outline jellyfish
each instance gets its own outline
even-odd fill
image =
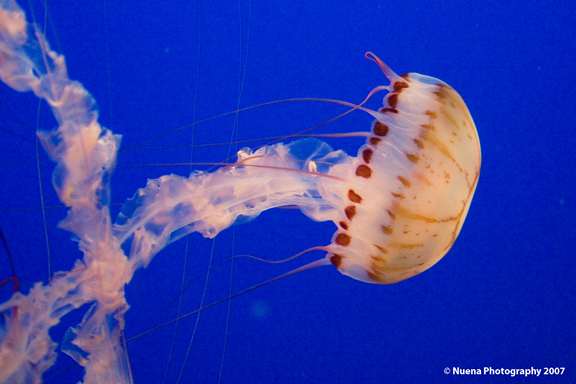
[[[110,213],[110,184],[121,137],[100,126],[94,100],[81,84],[68,78],[64,57],[51,50],[43,35],[29,26],[23,12],[13,0],[0,0],[0,79],[16,91],[31,91],[50,105],[59,125],[54,131],[38,133],[43,147],[56,164],[53,176],[54,189],[69,212],[59,226],[75,235],[83,256],[70,271],[57,273],[48,284],[37,283],[26,295],[17,292],[0,307],[5,319],[0,335],[0,382],[41,382],[43,373],[56,361],[56,345],[48,333],[66,314],[86,304],[91,304],[80,324],[69,329],[61,343],[61,349],[83,367],[85,383],[128,383],[132,381],[125,346],[121,341],[125,313],[128,309],[124,289],[139,268],[147,267],[154,256],[169,244],[193,232],[212,238],[239,221],[255,218],[265,210],[286,206],[296,206],[313,221],[333,221],[337,229],[328,245],[317,247],[325,251],[325,256],[287,274],[322,266],[333,266],[341,273],[359,281],[377,284],[390,284],[410,278],[430,268],[447,253],[457,238],[469,209],[479,176],[481,160],[479,139],[473,120],[463,100],[453,88],[438,79],[413,73],[399,76],[374,54],[368,52],[365,57],[377,63],[391,83],[374,89],[388,91],[381,108],[374,112],[360,105],[347,105],[370,114],[375,120],[356,156],[350,156],[317,139],[300,139],[287,144],[277,143],[254,149],[244,148],[237,153],[237,160],[210,172],[193,172],[190,176],[167,175],[151,180],[125,203],[118,218],[113,222]]]

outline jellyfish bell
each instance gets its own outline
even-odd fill
[[[332,168],[330,174],[347,179],[345,183],[338,184],[332,204],[338,205],[339,216],[334,222],[339,228],[328,248],[330,261],[342,273],[365,282],[389,284],[409,278],[431,267],[447,253],[458,236],[469,208],[479,177],[481,158],[479,139],[473,120],[463,100],[454,89],[438,79],[413,73],[399,76],[370,51],[366,56],[378,64],[392,83],[372,126],[371,135],[350,164],[339,164]]]
[[[480,169],[480,148],[475,126],[463,101],[454,90],[439,80],[416,74],[398,76],[373,54],[367,55],[378,63],[392,84],[377,88],[389,90],[382,108],[372,112],[359,105],[352,108],[366,111],[377,118],[355,158],[318,140],[306,139],[239,151],[238,161],[211,172],[194,172],[188,178],[171,174],[151,180],[126,202],[116,222],[112,222],[109,211],[109,182],[121,138],[99,125],[93,99],[80,83],[68,79],[64,58],[52,51],[41,34],[27,35],[28,28],[20,8],[11,0],[1,0],[0,5],[0,76],[5,83],[19,91],[32,91],[50,104],[59,124],[58,130],[40,135],[43,146],[57,164],[53,183],[61,201],[70,209],[61,226],[77,236],[83,257],[70,272],[58,274],[46,285],[37,284],[25,295],[17,293],[0,307],[7,317],[0,346],[0,361],[5,369],[0,372],[0,381],[38,381],[55,360],[56,346],[48,332],[65,314],[88,303],[93,303],[80,324],[67,332],[61,349],[85,368],[84,382],[131,382],[129,366],[120,337],[128,304],[124,295],[124,286],[130,283],[137,269],[148,266],[154,256],[167,245],[193,232],[211,238],[238,221],[256,217],[265,210],[288,205],[298,206],[305,215],[317,221],[333,221],[338,228],[330,244],[323,247],[328,253],[326,257],[284,275],[322,265],[334,265],[340,272],[362,281],[374,283],[394,283],[418,274],[433,265],[451,248],[462,226],[477,183]]]

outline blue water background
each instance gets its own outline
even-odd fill
[[[376,65],[363,57],[367,50],[379,55],[396,73],[418,72],[444,80],[463,96],[477,125],[482,148],[483,163],[478,187],[462,232],[450,252],[434,268],[406,281],[388,286],[368,285],[341,275],[332,267],[307,271],[232,300],[228,323],[226,303],[202,313],[181,382],[216,383],[222,369],[222,383],[565,382],[576,381],[575,270],[576,242],[575,113],[576,11],[569,2],[499,1],[365,1],[361,2],[289,1],[148,2],[126,1],[79,1],[51,5],[47,26],[51,47],[66,56],[70,78],[80,81],[98,102],[102,124],[123,136],[123,150],[160,135],[165,135],[121,154],[112,181],[113,212],[148,179],[171,173],[188,175],[190,166],[168,164],[223,161],[229,157],[229,146],[189,148],[193,129],[171,130],[236,109],[242,83],[241,107],[294,97],[321,97],[360,103],[372,88],[388,82]],[[9,244],[24,292],[36,281],[48,280],[48,262],[38,183],[34,138],[39,102],[30,94],[20,94],[0,85],[0,223]],[[191,234],[186,284],[207,269],[212,249],[213,265],[233,255],[248,254],[279,261],[312,246],[328,244],[335,229],[332,223],[314,223],[296,210],[275,210],[219,235],[215,243]],[[317,125],[345,111],[344,107],[318,102],[294,102],[256,109],[239,115],[237,134],[233,115],[196,126],[193,140],[197,145],[288,135]],[[180,292],[186,243],[183,239],[159,253],[147,269],[138,271],[126,291],[131,308],[126,315],[126,337],[147,331]],[[174,326],[167,326],[128,345],[135,383],[161,383],[166,373]],[[51,163],[40,150],[44,196],[47,209],[47,227],[53,271],[68,270],[80,255],[69,234],[55,227],[65,215],[50,184]],[[280,266],[240,259],[233,264],[233,293],[323,256],[318,252]],[[525,378],[504,376],[459,377],[451,373],[453,369],[566,367],[563,377]],[[194,316],[180,323],[166,382],[177,382],[195,320]],[[318,133],[368,131],[372,118],[360,111],[318,129]],[[211,272],[205,304],[226,296],[230,289],[230,263]],[[186,289],[182,313],[199,307],[204,279]],[[55,340],[80,320],[85,307],[64,318],[53,332]],[[331,146],[355,155],[362,139],[329,139]],[[80,369],[70,369],[49,382],[76,382],[82,375]],[[52,129],[56,123],[43,103],[39,118],[41,129]],[[0,248],[0,279],[10,276],[5,250]],[[72,360],[63,355],[52,373],[69,366]],[[174,305],[159,320],[160,324],[177,316]],[[42,4],[33,3],[40,25],[44,25]],[[373,108],[380,106],[382,94],[368,104]],[[0,292],[4,300],[10,291],[6,286]]]

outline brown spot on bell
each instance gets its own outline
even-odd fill
[[[356,206],[352,206],[347,206],[345,209],[345,213],[346,215],[349,220],[352,220],[356,213]]]
[[[376,121],[373,128],[373,131],[375,135],[384,137],[385,136],[387,135],[389,131],[389,127],[379,121]]]
[[[372,173],[372,172],[371,168],[365,165],[361,165],[357,167],[356,171],[356,175],[367,179],[371,177]]]
[[[338,269],[341,263],[343,258],[341,255],[335,254],[329,258],[331,263]]]
[[[347,246],[349,245],[351,241],[351,237],[349,235],[342,233],[341,233],[337,235],[335,243],[342,246]]]
[[[363,199],[362,198],[361,196],[357,194],[354,190],[350,189],[348,192],[348,197],[350,200],[351,201],[357,203],[361,203]]]

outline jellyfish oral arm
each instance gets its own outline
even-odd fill
[[[195,172],[188,178],[170,174],[147,182],[147,186],[136,193],[134,197],[126,202],[113,229],[114,236],[122,243],[132,237],[129,259],[134,265],[133,269],[148,265],[152,257],[166,245],[192,232],[197,232],[210,239],[238,221],[246,221],[254,218],[265,210],[281,206],[292,205],[298,206],[306,215],[317,221],[330,220],[335,207],[322,198],[318,190],[318,181],[330,177],[329,172],[334,164],[345,162],[350,158],[342,151],[334,151],[324,142],[314,139],[302,139],[286,145],[280,144],[263,147],[252,153],[248,148],[240,151],[237,165],[226,166],[212,173]]]
[[[37,40],[30,36],[24,13],[13,0],[0,0],[0,76],[5,83],[19,91],[31,91],[49,103],[60,126],[53,132],[39,134],[43,146],[57,165],[53,175],[53,183],[60,199],[69,209],[67,217],[59,226],[74,233],[84,254],[82,261],[77,261],[73,270],[56,274],[48,284],[37,283],[26,296],[16,292],[11,299],[0,305],[0,310],[7,316],[0,338],[0,382],[40,382],[43,374],[55,361],[57,344],[50,339],[49,330],[67,313],[87,303],[94,303],[80,324],[68,331],[61,348],[85,368],[84,383],[131,383],[129,369],[120,340],[120,332],[124,326],[123,314],[128,307],[124,297],[124,286],[129,283],[136,269],[149,263],[151,258],[168,243],[195,230],[210,238],[242,217],[254,217],[264,210],[283,205],[297,205],[309,216],[317,220],[329,219],[332,207],[319,196],[317,182],[334,164],[348,161],[348,156],[317,140],[307,139],[288,145],[279,144],[261,149],[253,153],[248,150],[241,152],[238,164],[212,173],[195,173],[189,178],[170,175],[151,181],[126,204],[116,225],[112,226],[109,210],[109,181],[121,137],[98,125],[94,100],[81,84],[68,79],[64,58],[51,50],[41,34],[35,33]],[[129,238],[133,240],[129,259],[124,254],[120,245]]]
[[[126,259],[117,240],[111,234],[111,222],[108,208],[109,198],[109,176],[113,168],[120,137],[99,126],[93,99],[80,83],[68,79],[64,58],[51,51],[43,36],[28,26],[23,12],[13,0],[1,0],[0,5],[0,79],[17,91],[31,91],[49,103],[59,124],[57,131],[39,134],[43,145],[57,165],[53,175],[54,185],[62,202],[70,208],[68,216],[60,225],[76,234],[85,257],[83,261],[77,261],[74,269],[67,273],[57,273],[49,284],[37,283],[26,296],[16,292],[9,301],[0,305],[0,310],[8,317],[4,325],[0,347],[0,382],[36,383],[41,381],[42,374],[56,359],[56,344],[51,339],[48,332],[66,313],[87,303],[94,302],[92,309],[88,311],[81,325],[69,331],[69,335],[62,348],[86,368],[85,382],[116,383],[131,382],[119,340],[119,330],[123,328],[123,314],[127,308],[124,296],[124,286],[131,278]]]

